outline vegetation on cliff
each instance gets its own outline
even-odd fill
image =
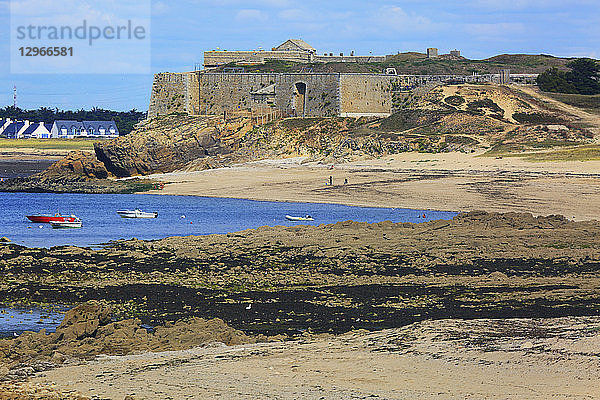
[[[562,70],[566,70],[566,64],[572,59],[555,57],[546,55],[505,54],[481,60],[472,60],[458,56],[441,55],[437,58],[429,59],[426,54],[411,52],[388,56],[384,62],[368,63],[347,62],[317,63],[308,64],[277,60],[267,60],[265,64],[255,65],[245,65],[241,63],[233,63],[220,67],[219,70],[237,66],[244,67],[246,72],[305,72],[310,70],[314,72],[337,73],[380,73],[387,68],[396,68],[398,74],[422,74],[426,75],[435,74],[463,75],[496,73],[503,69],[510,69],[512,73],[540,73],[550,68],[555,67]]]

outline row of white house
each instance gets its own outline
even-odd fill
[[[114,121],[84,121],[58,120],[51,124],[41,122],[37,123],[28,121],[19,121],[8,119],[0,119],[0,135],[12,139],[21,139],[36,138],[40,139],[61,138],[67,139],[78,138],[88,138],[105,139],[118,137],[119,133],[118,129]]]

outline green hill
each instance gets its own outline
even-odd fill
[[[548,55],[504,54],[481,60],[472,60],[458,56],[443,55],[429,60],[425,54],[413,52],[408,52],[387,56],[386,62],[374,63],[315,63],[309,64],[272,60],[260,65],[245,65],[241,63],[233,63],[220,67],[217,71],[232,67],[244,67],[245,72],[305,72],[309,71],[327,73],[380,73],[391,67],[396,68],[397,74],[446,74],[461,75],[497,73],[500,69],[510,69],[512,73],[540,73],[552,67],[556,67],[562,70],[567,70],[566,65],[572,58],[561,58]]]

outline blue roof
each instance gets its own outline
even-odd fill
[[[41,124],[37,123],[31,123],[23,133],[23,135],[30,134],[34,132],[39,126]]]
[[[72,120],[56,120],[54,123],[56,124],[59,130],[63,128],[69,130],[72,128],[80,129],[83,128],[83,124],[81,122]]]
[[[114,129],[115,133],[119,133],[115,122],[113,121],[83,121],[83,124],[86,130],[89,131],[91,130],[98,131],[101,129],[105,129],[107,131],[111,130],[109,129]]]
[[[16,132],[17,134],[23,127],[25,125],[24,122],[14,122],[10,124],[9,124],[3,132],[7,137],[14,137]]]

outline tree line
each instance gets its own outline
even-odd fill
[[[554,67],[544,72],[537,77],[537,83],[539,88],[544,91],[571,94],[593,95],[600,94],[600,66],[596,60],[585,58],[581,58],[572,61],[566,64],[570,71],[560,70]]]
[[[4,119],[9,118],[19,120],[29,120],[35,122],[43,122],[51,124],[56,120],[97,121],[115,121],[118,129],[121,136],[129,134],[133,129],[135,124],[146,117],[146,113],[133,109],[129,111],[114,111],[97,108],[92,108],[90,111],[81,109],[76,111],[53,109],[45,107],[41,107],[35,110],[25,110],[18,107],[8,106],[0,109],[0,119]]]

